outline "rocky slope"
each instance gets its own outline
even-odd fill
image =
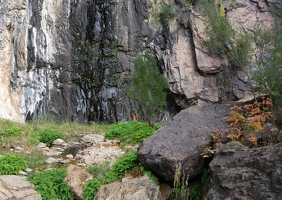
[[[132,75],[133,61],[137,52],[141,51],[146,47],[151,46],[159,60],[160,69],[169,82],[168,102],[171,115],[194,104],[201,104],[223,102],[230,100],[240,100],[248,97],[250,88],[246,77],[243,72],[230,70],[226,61],[207,55],[200,47],[199,40],[203,36],[203,17],[199,15],[199,1],[195,1],[193,9],[182,15],[175,24],[170,26],[152,25],[150,14],[153,4],[152,0],[120,0],[116,1],[106,0],[68,0],[64,1],[46,0],[21,0],[13,1],[3,0],[0,6],[0,44],[1,48],[0,61],[0,117],[19,121],[30,120],[40,117],[54,117],[61,120],[78,121],[106,121],[111,122],[130,118],[135,111],[134,105],[127,99],[126,94],[130,85],[128,79]],[[269,26],[271,22],[270,14],[265,10],[276,1],[249,0],[247,1],[237,0],[235,1],[225,1],[226,14],[234,26],[243,26],[246,31],[251,31],[257,26]],[[254,68],[250,64],[249,71]],[[168,0],[164,2],[174,2]]]

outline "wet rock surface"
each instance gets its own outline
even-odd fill
[[[210,164],[211,177],[205,182],[204,197],[205,200],[230,199],[257,199],[278,200],[282,199],[282,148],[282,143],[279,143],[273,146],[268,146],[251,149],[248,148],[235,142],[231,142],[224,145],[219,153],[215,157]]]
[[[166,124],[153,135],[141,143],[138,150],[138,156],[139,160],[144,167],[152,172],[168,181],[172,181],[177,167],[180,163],[185,172],[191,178],[202,172],[204,165],[204,159],[200,156],[203,152],[206,146],[211,146],[212,139],[210,134],[216,129],[223,133],[228,126],[225,118],[229,113],[229,108],[224,105],[211,105],[209,106],[194,106],[184,110],[174,117],[174,119]]]

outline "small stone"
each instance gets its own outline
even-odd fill
[[[91,143],[96,144],[104,141],[105,139],[103,135],[95,134],[87,134],[89,135],[85,135],[80,139],[86,143]]]
[[[40,142],[37,146],[38,149],[43,149],[47,147],[47,144],[45,143]]]
[[[61,139],[56,139],[52,144],[54,145],[52,146],[64,146],[62,145],[67,143],[63,140]]]
[[[26,172],[29,173],[33,172],[33,169],[29,168],[28,169],[27,167]]]
[[[73,159],[73,155],[72,154],[68,154],[67,156],[66,154],[66,158],[71,159]]]
[[[56,151],[60,152],[64,152],[64,149],[62,148],[56,148]]]
[[[70,162],[71,161],[67,160],[60,159],[59,162],[63,164],[66,164]]]
[[[54,164],[52,163],[58,162],[58,159],[51,157],[49,158],[46,160],[45,159],[45,163],[50,164]]]
[[[19,175],[26,176],[28,175],[28,173],[24,171],[20,170],[19,173]]]
[[[18,146],[16,148],[15,146],[15,151],[22,152],[23,150],[24,149]]]

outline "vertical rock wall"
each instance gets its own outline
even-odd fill
[[[153,48],[159,61],[160,70],[169,81],[168,108],[171,114],[195,104],[219,103],[231,100],[239,100],[247,97],[250,89],[244,73],[232,71],[227,61],[207,55],[200,47],[199,40],[203,35],[203,18],[195,13],[188,12],[180,17],[175,25],[169,26],[149,26],[150,12],[153,4],[153,0],[65,0],[61,1],[49,0],[0,0],[0,45],[1,49],[0,60],[0,118],[4,118],[21,121],[44,117],[51,117],[59,120],[74,121],[104,121],[112,122],[130,118],[134,110],[134,106],[126,97],[126,93],[130,87],[129,79],[133,72],[133,62],[137,53],[149,46]],[[243,24],[246,31],[252,31],[256,24],[270,25],[269,15],[265,1],[235,1],[226,1],[227,15],[235,26]],[[193,10],[198,11],[197,0]],[[254,69],[250,64],[249,69]]]

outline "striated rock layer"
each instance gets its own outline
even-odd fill
[[[137,53],[150,46],[154,50],[159,61],[160,70],[169,81],[168,102],[168,111],[173,114],[192,105],[223,102],[230,100],[246,99],[250,94],[250,87],[245,74],[239,71],[233,71],[226,60],[210,56],[202,50],[199,42],[200,38],[205,37],[203,32],[204,28],[203,17],[198,15],[199,9],[198,1],[195,1],[194,12],[188,12],[183,14],[174,25],[169,26],[151,25],[151,19],[150,12],[154,3],[150,0],[120,0],[116,1],[108,0],[67,0],[63,1],[47,0],[22,0],[14,1],[2,0],[0,7],[0,45],[1,49],[0,60],[0,118],[22,121],[43,117],[51,117],[59,120],[76,121],[105,121],[112,122],[131,118],[135,110],[134,105],[127,99],[126,94],[130,86],[129,79],[133,72],[133,62]],[[242,26],[244,30],[251,32],[257,26],[269,26],[271,22],[270,15],[267,11],[268,6],[275,2],[256,1],[252,0],[246,1],[237,0],[234,2],[226,1],[227,16],[234,26]],[[254,67],[251,63],[248,70],[252,71]]]

